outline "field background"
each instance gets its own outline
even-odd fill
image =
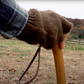
[[[36,51],[38,47],[38,45],[34,46],[36,45],[30,45],[26,43],[15,39],[16,38],[8,40],[1,38],[0,41],[0,84],[18,84],[17,82],[19,78],[26,68],[31,60]],[[66,80],[67,84],[84,84],[84,45],[82,45],[66,43],[66,45],[64,49],[63,50],[64,62],[65,66]],[[35,80],[29,84],[57,84],[56,82],[55,71],[53,55],[51,50],[47,50],[43,48],[41,48],[41,56],[40,61],[41,59],[39,72]],[[24,77],[22,82],[28,81],[35,73],[37,67],[37,63],[38,59],[35,60],[35,61],[28,72],[26,73],[25,77]]]

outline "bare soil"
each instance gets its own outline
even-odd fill
[[[3,46],[4,41],[3,43],[2,41],[2,44],[0,46],[0,54],[1,52],[0,57],[0,84],[18,84],[17,82],[19,79],[22,73],[23,73],[30,62],[37,48],[37,46],[31,46],[22,42],[22,44],[20,41],[17,46],[17,44],[17,41],[15,44],[13,42],[15,41],[11,42],[14,44],[9,43],[10,44],[9,46],[6,39],[5,41],[7,44],[8,45]],[[64,61],[65,67],[66,79],[67,84],[84,84],[84,51],[76,51],[68,50],[64,49],[63,51]],[[41,50],[41,55],[40,60],[41,60],[40,64],[40,68],[37,76],[35,80],[30,83],[31,84],[57,84],[56,81],[55,71],[54,60],[53,55],[51,50],[47,50],[43,48]],[[25,77],[24,77],[22,82],[26,82],[30,79],[32,78],[36,71],[38,60],[37,58],[29,70],[26,74]],[[23,51],[20,51],[13,49],[14,47],[18,48],[17,47],[18,46],[19,49]],[[24,53],[21,52],[24,51]]]

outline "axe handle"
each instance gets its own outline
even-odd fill
[[[57,80],[57,84],[66,84],[66,80],[65,73],[64,63],[63,56],[62,49],[59,48],[58,43],[57,45],[53,50],[52,49],[54,58],[56,71]]]

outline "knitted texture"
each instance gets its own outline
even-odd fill
[[[35,9],[31,9],[28,11],[29,15],[28,22],[26,26],[23,31],[17,38],[26,42],[30,44],[41,44],[44,48],[49,49],[55,48],[56,44],[62,42],[64,37],[63,38],[63,34],[68,33],[73,26],[72,23],[67,20],[66,19],[66,18],[50,10],[46,11],[39,11]]]

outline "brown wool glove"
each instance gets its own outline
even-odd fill
[[[63,34],[68,33],[72,27],[73,26],[72,23],[67,20],[62,16],[54,12],[49,10],[47,11],[39,11],[35,9],[31,9],[28,11],[29,15],[28,22],[26,26],[20,36],[16,37],[17,38],[20,40],[22,40],[30,44],[41,44],[44,48],[49,49],[51,49],[55,47],[57,43],[59,43],[63,41]]]

